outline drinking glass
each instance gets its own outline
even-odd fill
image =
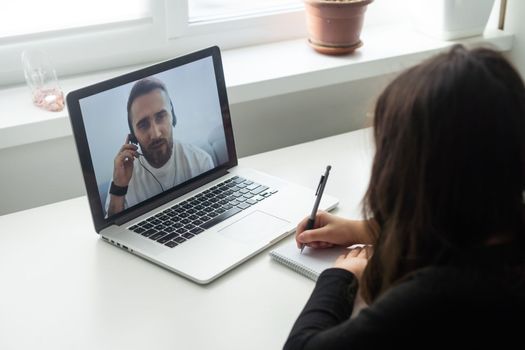
[[[25,80],[31,91],[33,103],[37,106],[46,110],[55,112],[63,110],[64,106],[64,95],[58,83],[57,75],[49,57],[46,53],[40,50],[25,50],[22,54],[22,63],[24,70]]]

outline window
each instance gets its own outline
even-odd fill
[[[205,21],[211,19],[223,18],[247,15],[252,15],[258,13],[292,9],[296,9],[302,6],[302,0],[267,0],[263,1],[229,0],[189,0],[189,16],[190,22],[194,22]]]
[[[147,0],[127,0],[124,7],[121,2],[114,2],[103,0],[92,0],[84,2],[64,0],[26,1],[11,1],[9,6],[5,6],[0,13],[0,38],[5,39],[38,34],[53,31],[59,31],[91,26],[142,19],[150,17],[149,4]]]
[[[217,45],[224,49],[297,38],[307,37],[304,13],[303,0],[271,0],[257,1],[235,0],[129,0],[125,1],[91,0],[70,1],[66,0],[18,0],[5,5],[0,14],[0,84],[21,83],[23,78],[20,56],[23,50],[29,48],[41,49],[49,55],[60,77],[92,71],[132,65],[140,65],[163,60],[208,46]],[[375,0],[368,7],[364,26],[380,26],[394,23],[406,24],[406,3],[411,0]]]

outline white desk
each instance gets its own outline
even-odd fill
[[[0,217],[0,349],[262,349],[281,349],[293,323],[314,287],[312,281],[271,260],[267,250],[208,285],[200,286],[100,240],[94,230],[86,197],[66,201]],[[367,185],[373,151],[371,129],[365,129],[240,159],[240,164],[258,169],[310,187],[315,187],[327,163],[334,166],[325,192],[339,197],[340,205],[336,213],[352,217],[360,217],[360,201]]]

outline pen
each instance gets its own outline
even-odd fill
[[[316,197],[312,211],[309,218],[306,226],[306,230],[312,229],[314,226],[316,215],[323,193],[329,174],[331,167],[329,164],[326,168],[325,173],[321,176],[320,181],[315,194]],[[304,249],[305,245],[305,244],[301,244],[301,253],[300,251],[301,255]]]

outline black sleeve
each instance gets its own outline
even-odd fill
[[[327,337],[334,337],[329,333],[331,328],[340,324],[349,318],[352,312],[354,302],[358,288],[357,279],[353,274],[345,270],[337,268],[332,268],[324,271],[319,277],[313,292],[303,310],[294,325],[286,343],[283,349],[315,349],[320,344],[324,344],[328,341]]]
[[[357,280],[353,274],[343,269],[333,268],[324,271],[320,276],[310,298],[294,325],[284,347],[285,350],[298,349],[358,349],[365,348],[372,349],[385,344],[411,327],[410,323],[414,312],[421,304],[415,300],[428,299],[421,296],[421,292],[416,284],[408,282],[394,288],[368,307],[360,311],[356,317],[350,319],[358,287]]]

